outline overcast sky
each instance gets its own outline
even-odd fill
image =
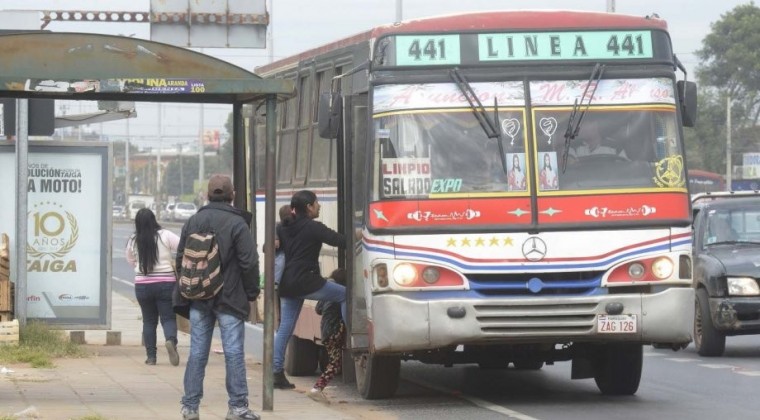
[[[384,24],[392,23],[396,17],[397,0],[272,0],[273,57],[277,59]],[[615,0],[616,13],[642,16],[656,13],[668,22],[674,50],[690,72],[689,79],[693,80],[693,70],[698,61],[693,52],[701,48],[701,41],[710,31],[710,24],[738,5],[750,2],[745,0],[725,0],[718,2],[711,0],[670,1],[660,0]],[[458,12],[506,9],[557,9],[605,11],[607,0],[402,0],[402,19],[410,19]],[[150,11],[151,0],[0,0],[0,10],[76,10],[99,11]],[[149,39],[150,29],[148,24],[121,23],[84,23],[52,22],[46,29],[57,32],[87,32],[129,35]],[[270,51],[262,49],[206,49],[202,51],[250,70],[269,61]],[[216,119],[209,118],[207,124],[220,125]],[[223,0],[201,0],[218,2]]]
[[[271,10],[275,58],[279,58],[384,24],[395,21],[397,0],[274,0]],[[746,0],[725,0],[718,2],[711,0],[670,1],[656,0],[615,0],[616,12],[640,16],[656,13],[668,22],[675,52],[690,69],[697,63],[692,53],[701,47],[701,41],[710,30],[710,24],[738,5],[750,2]],[[412,0],[402,0],[402,19],[410,19],[466,11],[509,9],[556,9],[605,11],[607,4],[606,0]],[[151,0],[0,0],[0,9],[34,10],[149,11]],[[53,22],[46,28],[53,31],[94,32],[129,35],[134,33],[136,37],[149,38],[149,24],[108,23],[110,24]],[[242,49],[215,49],[203,51],[249,69],[267,62],[271,53],[266,50]],[[219,2],[224,0],[202,0]],[[161,3],[172,3],[166,0]]]

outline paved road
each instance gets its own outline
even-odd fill
[[[401,419],[430,420],[466,418],[470,420],[501,418],[530,419],[630,419],[638,418],[751,419],[760,417],[760,398],[756,398],[756,390],[760,388],[760,336],[728,337],[726,355],[722,358],[703,358],[697,355],[692,346],[679,352],[645,347],[644,371],[639,392],[633,397],[607,397],[600,395],[593,380],[570,380],[570,362],[561,362],[536,372],[508,370],[483,370],[474,365],[460,365],[450,368],[411,362],[402,362],[402,381],[395,399],[381,401],[367,401],[360,398],[352,384],[336,381],[327,393],[356,412],[381,412]],[[249,326],[246,348],[257,358],[261,359],[261,327]],[[122,254],[114,252],[114,276],[131,278]],[[120,242],[125,243],[129,225],[115,225],[114,230],[114,250]],[[125,282],[114,281],[114,288],[123,287],[126,293],[134,293]]]

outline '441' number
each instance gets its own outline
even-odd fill
[[[409,47],[408,52],[409,56],[414,58],[416,60],[433,61],[440,60],[446,60],[446,49],[445,40],[441,39],[439,40],[429,39],[423,46],[419,40],[413,41]]]

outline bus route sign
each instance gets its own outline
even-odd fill
[[[654,57],[652,33],[647,30],[532,32],[486,33],[482,34],[442,34],[400,35],[395,37],[395,66],[459,65],[468,62],[473,63],[527,61],[587,60],[611,60],[650,59]],[[462,54],[464,50],[476,45],[478,54]]]

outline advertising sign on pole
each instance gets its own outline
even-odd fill
[[[26,269],[27,273],[26,319],[79,328],[110,328],[110,276],[111,272],[110,225],[110,179],[111,145],[106,143],[75,143],[31,142],[29,146],[27,191],[28,199],[26,251],[27,255]],[[13,143],[2,142],[0,146],[0,188],[5,191],[14,191],[15,168]],[[15,209],[13,200],[2,200],[0,204],[0,231],[8,234],[14,244]]]
[[[760,178],[760,153],[743,153],[742,173],[743,179],[753,179]]]

